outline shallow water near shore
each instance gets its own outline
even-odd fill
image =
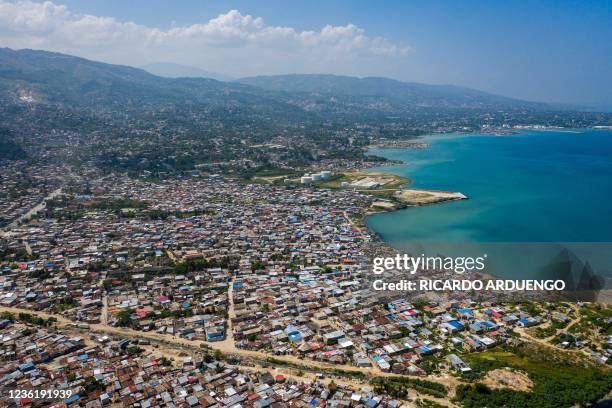
[[[423,138],[430,146],[426,149],[375,149],[370,153],[392,159],[405,161],[406,165],[384,166],[370,170],[387,172],[407,177],[414,180],[410,187],[461,192],[468,196],[468,200],[449,202],[374,215],[366,218],[366,225],[378,234],[382,239],[400,250],[415,244],[439,243],[463,245],[498,243],[549,243],[548,248],[561,242],[582,243],[597,243],[596,248],[606,248],[612,240],[612,131],[575,129],[570,131],[523,131],[515,135],[501,136],[479,135],[439,135]],[[612,251],[606,260],[612,265]]]

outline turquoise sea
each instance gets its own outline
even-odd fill
[[[409,177],[413,182],[409,187],[463,192],[469,199],[401,210],[367,217],[366,224],[385,241],[399,249],[410,243],[440,242],[461,244],[482,243],[553,243],[562,242],[585,243],[612,243],[612,132],[605,130],[577,129],[558,131],[523,131],[518,134],[505,136],[477,135],[437,135],[423,138],[431,147],[424,149],[376,149],[372,154],[403,161],[404,165],[385,166],[372,169]],[[608,258],[612,265],[612,252]]]

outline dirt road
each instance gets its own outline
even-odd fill
[[[115,327],[102,324],[90,324],[88,329],[79,329],[75,322],[71,321],[60,315],[11,307],[0,307],[0,312],[10,312],[16,315],[20,313],[27,313],[47,319],[51,317],[56,318],[56,327],[75,331],[104,334],[116,336],[121,338],[144,339],[157,343],[164,347],[183,349],[184,351],[197,352],[202,351],[204,346],[213,351],[218,350],[226,355],[249,360],[266,364],[282,363],[298,370],[314,372],[329,372],[341,376],[341,372],[349,373],[361,373],[368,379],[378,376],[387,377],[404,377],[409,378],[410,376],[385,372],[375,368],[363,368],[347,365],[336,365],[298,357],[290,355],[273,355],[263,352],[236,348],[233,342],[233,336],[228,336],[223,342],[207,342],[199,340],[191,340],[166,334],[139,331],[128,328]],[[444,384],[453,390],[459,382],[456,378],[449,376],[430,376],[427,380]]]

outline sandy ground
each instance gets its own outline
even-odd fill
[[[395,197],[404,203],[417,206],[436,203],[445,201],[467,199],[467,196],[459,192],[452,192],[428,190],[412,189],[403,189],[398,191],[394,195]]]
[[[372,207],[375,207],[387,210],[391,210],[395,208],[395,204],[391,202],[385,201],[376,201],[372,203]]]
[[[518,391],[529,391],[533,388],[533,383],[529,377],[524,373],[520,371],[512,370],[505,368],[500,369],[496,369],[489,372],[487,374],[482,382],[493,389],[507,388]]]

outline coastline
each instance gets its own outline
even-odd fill
[[[518,136],[526,132],[543,133],[553,132],[578,134],[582,131],[612,131],[612,126],[604,125],[575,128],[556,126],[530,125],[516,125],[508,128],[484,128],[477,132],[444,132],[419,135],[412,139],[395,141],[391,140],[383,140],[366,147],[369,155],[378,156],[372,150],[427,150],[432,147],[431,141],[439,138],[452,137],[465,137]],[[467,195],[459,191],[455,191],[413,188],[407,188],[415,181],[410,177],[409,182],[401,186],[391,197],[387,197],[380,202],[375,202],[375,210],[369,211],[368,215],[395,211],[410,207],[416,207],[430,205],[450,201],[469,199]],[[389,163],[376,168],[376,174],[397,175],[391,171],[385,169],[398,163]],[[413,163],[403,160],[395,160],[401,162],[400,166],[409,166]],[[364,169],[363,172],[369,172],[369,169]],[[391,201],[397,205],[389,204]]]
[[[371,215],[383,212],[390,212],[399,210],[410,207],[415,207],[436,204],[449,201],[455,201],[469,199],[463,192],[430,189],[408,188],[415,181],[411,178],[407,178],[408,182],[398,187],[389,198],[382,198],[371,205],[378,210],[368,211],[367,215]],[[407,141],[405,146],[372,145],[369,149],[405,149],[409,150],[418,149],[418,150],[431,148],[430,144],[426,142]],[[396,177],[400,177],[384,169],[390,165],[383,165],[378,168],[376,172],[368,171],[368,169],[362,169],[361,172],[366,172],[374,176],[388,175]],[[402,161],[400,165],[409,166],[410,162]]]
[[[517,125],[510,128],[501,128],[481,129],[479,133],[466,132],[434,133],[416,136],[414,139],[393,141],[383,140],[365,147],[370,153],[373,149],[386,150],[420,150],[432,148],[429,140],[441,137],[464,136],[479,137],[502,136],[514,136],[519,135],[523,132],[547,132],[580,133],[580,128],[576,129],[556,126],[522,125]],[[376,210],[368,212],[369,215],[400,210],[409,207],[415,207],[440,203],[450,201],[469,199],[464,193],[457,191],[452,191],[428,189],[406,188],[415,181],[410,178],[410,182],[401,187],[392,195],[392,199],[400,205],[393,205],[388,201],[384,199],[373,204]],[[385,171],[385,168],[392,164],[379,166],[375,174],[384,174],[395,175],[394,173]],[[596,130],[611,130],[612,126],[594,126],[583,129]],[[401,165],[411,165],[408,161],[401,160]],[[367,172],[367,168],[361,171]]]

